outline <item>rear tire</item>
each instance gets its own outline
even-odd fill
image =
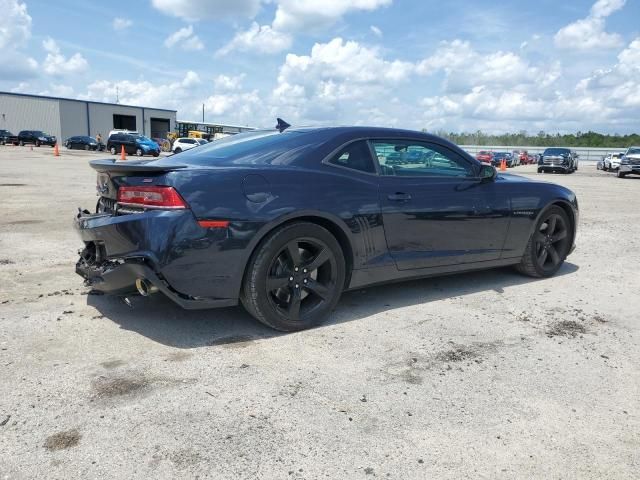
[[[143,150],[139,148],[135,150],[137,151],[135,152],[136,156],[140,156],[139,157],[143,156]]]
[[[525,249],[525,253],[516,268],[521,273],[536,278],[549,277],[555,274],[563,264],[571,247],[571,234],[573,229],[566,212],[560,207],[551,205],[540,217]]]
[[[111,156],[112,155],[116,155],[117,153],[117,151],[115,147],[113,145],[110,149]]]
[[[261,242],[249,263],[243,282],[241,301],[246,310],[260,322],[276,330],[287,332],[297,331],[317,326],[327,318],[338,302],[344,286],[345,278],[345,262],[342,250],[337,240],[328,230],[316,224],[305,222],[288,224],[276,230]]]
[[[175,147],[174,153],[177,154],[181,153],[182,151],[183,150],[179,147],[177,147],[176,149]]]

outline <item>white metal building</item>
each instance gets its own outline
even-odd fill
[[[6,129],[15,134],[22,130],[40,130],[56,136],[61,142],[70,136],[83,135],[95,136],[100,132],[105,142],[110,130],[118,128],[136,130],[149,137],[166,138],[166,134],[176,129],[176,110],[171,110],[70,99],[24,94],[0,92],[0,129]]]

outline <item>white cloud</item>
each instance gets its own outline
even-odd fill
[[[201,83],[200,77],[194,71],[188,71],[180,81],[164,84],[153,83],[145,80],[136,82],[127,80],[118,82],[103,80],[95,81],[87,87],[87,93],[78,97],[82,99],[110,102],[114,102],[117,96],[121,104],[129,104],[179,109],[193,101],[193,88]]]
[[[194,35],[193,26],[189,25],[188,27],[184,27],[175,32],[165,39],[164,44],[167,48],[171,48],[177,45],[182,49],[186,51],[196,51],[204,49],[204,44],[195,33]]]
[[[0,0],[0,43],[0,51],[4,51],[2,60],[0,64],[0,77],[4,80],[21,80],[37,76],[37,62],[22,51],[31,36],[32,19],[28,13],[26,4],[15,0]]]
[[[391,61],[384,59],[378,49],[366,47],[354,41],[345,41],[340,38],[335,38],[327,43],[317,43],[312,47],[310,55],[288,54],[284,63],[280,69],[276,86],[271,99],[274,108],[296,121],[317,122],[335,122],[343,116],[353,122],[358,118],[359,105],[369,108],[374,99],[386,98],[392,94],[393,89],[404,82],[408,81],[415,68],[413,64],[398,60]]]
[[[235,50],[242,51],[251,51],[261,53],[277,53],[291,47],[292,39],[289,34],[280,32],[267,25],[260,26],[257,22],[253,22],[249,30],[237,33],[231,41],[217,51],[216,54],[220,56],[225,55]]]
[[[372,25],[370,27],[371,32],[376,36],[380,38],[383,36],[383,33],[381,29],[376,26]]]
[[[617,33],[609,33],[605,31],[605,26],[606,18],[615,12],[621,9],[625,4],[626,0],[598,0],[592,7],[589,14],[586,18],[580,19],[560,29],[553,38],[556,46],[563,49],[586,50],[615,48],[622,45],[622,37]]]
[[[217,92],[240,90],[242,87],[242,82],[245,78],[245,74],[241,74],[237,76],[229,76],[221,74],[214,79],[214,87]]]
[[[382,7],[391,5],[392,0],[306,0],[302,1],[296,0],[279,0],[273,25],[274,29],[282,31],[305,31],[312,30],[316,31],[332,25],[348,13],[355,11],[371,11]]]
[[[70,98],[74,97],[74,90],[71,86],[60,84],[51,84],[49,89],[47,89],[38,93],[40,95],[61,97]]]
[[[261,4],[261,0],[235,0],[231,1],[225,0],[152,0],[152,4],[155,8],[168,15],[178,17],[190,22],[194,22],[205,19],[216,19],[222,17],[231,17],[236,16],[252,18],[258,13]]]
[[[117,31],[120,31],[125,30],[132,26],[133,22],[129,19],[120,17],[117,17],[113,19],[112,24],[112,28]]]
[[[42,42],[43,47],[48,54],[43,62],[43,69],[46,74],[51,75],[63,75],[80,73],[88,69],[88,63],[84,57],[79,53],[75,53],[71,57],[67,58],[62,54],[60,49],[55,40],[49,37]]]

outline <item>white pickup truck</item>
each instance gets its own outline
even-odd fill
[[[640,175],[640,147],[630,147],[623,156],[620,160],[619,167],[617,171],[617,177],[622,178],[629,174],[635,174]]]

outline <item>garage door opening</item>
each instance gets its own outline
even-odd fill
[[[113,114],[113,121],[114,129],[124,129],[134,131],[136,131],[136,116],[129,115]]]
[[[151,138],[160,138],[165,139],[170,130],[170,120],[168,119],[154,118],[150,118],[150,122]]]

